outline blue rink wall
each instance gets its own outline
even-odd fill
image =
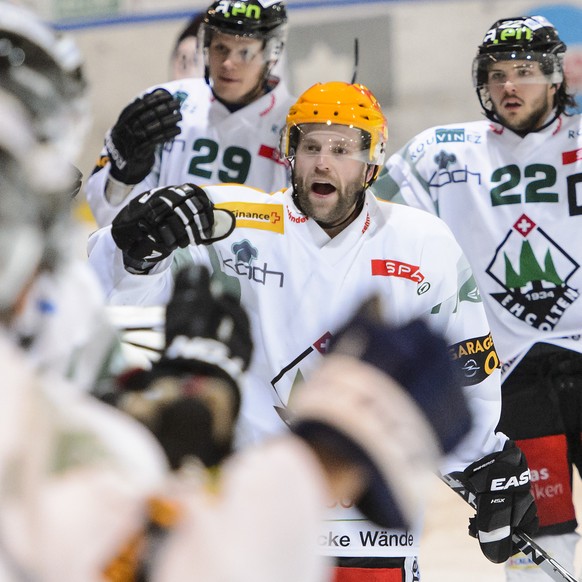
[[[354,69],[354,39],[358,38],[359,56],[357,80],[369,86],[383,105],[389,124],[389,153],[398,148],[417,132],[429,126],[476,119],[482,115],[471,82],[471,63],[477,47],[488,27],[497,19],[524,14],[542,13],[552,19],[571,50],[572,79],[582,87],[582,0],[566,2],[519,0],[387,0],[381,1],[359,0],[288,0],[289,32],[287,55],[283,68],[296,95],[317,81],[350,80]],[[78,165],[85,174],[90,172],[101,148],[104,133],[122,109],[138,92],[168,78],[168,62],[175,38],[190,16],[204,9],[208,2],[176,0],[28,0],[42,15],[75,37],[85,58],[86,70],[91,86],[93,126]]]

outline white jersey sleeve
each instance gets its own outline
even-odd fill
[[[109,380],[125,368],[126,364],[121,352],[118,335],[106,316],[104,297],[95,274],[85,261],[74,259],[62,262],[57,269],[39,274],[26,296],[24,304],[11,324],[11,331],[20,338],[21,345],[25,345],[28,358],[38,370],[53,372],[72,381],[74,385],[85,391],[98,390],[100,382]]]

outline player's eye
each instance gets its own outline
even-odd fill
[[[252,58],[253,54],[252,53],[249,49],[243,49],[239,51],[238,55],[241,61],[245,62],[249,62]]]
[[[344,155],[348,153],[349,153],[349,149],[344,145],[343,144],[339,144],[334,146],[331,148],[332,153],[336,155]]]
[[[494,71],[489,73],[489,79],[491,82],[500,83],[504,82],[506,78],[505,74],[498,71]]]
[[[212,45],[211,48],[216,55],[221,57],[223,58],[227,58],[230,53],[230,49],[226,46],[222,44],[215,44],[217,45]]]

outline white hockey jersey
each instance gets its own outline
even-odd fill
[[[415,318],[425,318],[430,325],[447,337],[453,354],[466,372],[466,391],[473,416],[473,429],[442,466],[444,472],[461,469],[484,455],[502,448],[505,437],[493,433],[499,417],[500,395],[498,363],[482,304],[467,262],[446,224],[425,212],[379,200],[367,192],[363,213],[333,240],[315,222],[299,212],[289,190],[268,195],[243,186],[217,185],[205,189],[217,206],[230,209],[237,217],[237,227],[229,237],[210,246],[190,247],[174,254],[174,266],[183,258],[207,264],[241,300],[249,313],[255,346],[253,359],[245,380],[238,438],[240,446],[261,440],[266,436],[285,430],[285,408],[297,383],[319,364],[333,333],[350,317],[362,301],[375,294],[381,298],[385,318],[397,325]],[[167,303],[173,286],[171,257],[156,266],[148,276],[132,275],[124,270],[121,254],[113,242],[109,228],[103,228],[90,238],[90,261],[98,273],[111,303],[151,305]],[[354,509],[339,501],[319,540],[322,552],[336,556],[411,556],[418,555],[419,529],[408,532],[382,531],[363,519]]]
[[[148,176],[133,188],[126,199],[116,204],[111,204],[104,195],[110,166],[105,148],[93,173],[87,181],[85,188],[86,197],[98,225],[103,226],[109,224],[125,204],[140,193],[155,187],[187,183],[202,185],[217,183],[241,183],[269,192],[288,187],[290,183],[288,167],[285,161],[279,159],[279,139],[289,108],[296,101],[289,94],[284,82],[279,82],[273,90],[250,104],[232,113],[215,97],[204,79],[187,78],[148,88],[144,94],[160,87],[166,89],[182,102],[181,113],[183,118],[179,125],[183,132],[173,140],[158,148],[152,170]]]
[[[498,353],[507,369],[536,342],[543,341],[582,353],[582,268],[582,117],[562,115],[548,127],[522,138],[500,125],[485,121],[434,127],[420,133],[387,161],[388,171],[373,188],[379,197],[390,198],[400,195],[407,204],[421,208],[438,215],[449,225],[470,262],[482,295]]]

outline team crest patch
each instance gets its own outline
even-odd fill
[[[275,232],[280,234],[284,234],[283,205],[275,204],[264,204],[241,202],[228,202],[216,204],[216,207],[229,210],[235,214],[237,227],[250,228]]]
[[[534,222],[524,213],[517,221],[497,249],[493,258],[486,271],[505,291],[491,294],[494,299],[511,314],[532,327],[545,331],[552,330],[559,322],[564,313],[579,297],[579,292],[568,284],[569,280],[578,269],[580,265],[569,255]]]
[[[180,102],[180,106],[182,106],[188,97],[188,93],[184,91],[176,91],[178,92],[174,93],[173,97]]]

